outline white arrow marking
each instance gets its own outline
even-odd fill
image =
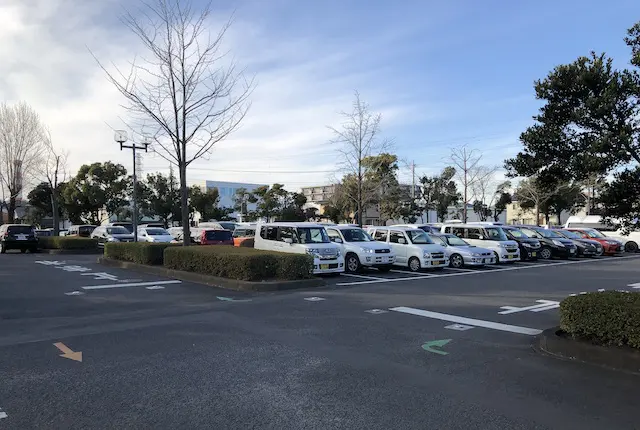
[[[633,284],[629,284],[628,287],[631,287],[635,289],[640,289],[640,283],[635,283]]]
[[[311,301],[321,301],[326,300],[325,298],[317,297],[306,297],[308,298],[304,298],[304,300]]]
[[[165,289],[163,288],[165,287],[161,286],[156,285],[152,286],[146,287],[146,289],[151,290]]]
[[[64,294],[66,295],[71,296],[82,295],[86,293],[79,291],[71,291],[73,292],[68,292]]]
[[[0,419],[3,419],[8,417],[8,415],[0,409]]]

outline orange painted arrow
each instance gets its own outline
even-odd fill
[[[63,354],[60,355],[60,357],[71,359],[77,361],[82,362],[82,352],[79,351],[75,352],[62,343],[58,342],[53,344],[54,346],[60,350]]]

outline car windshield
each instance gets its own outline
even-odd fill
[[[350,242],[368,242],[373,240],[364,230],[357,228],[352,229],[345,229],[341,231],[344,237],[345,241]]]
[[[417,230],[408,230],[407,232],[410,239],[413,244],[432,244],[434,243],[424,231],[416,229]]]
[[[588,236],[592,238],[605,238],[606,236],[600,232],[596,230],[587,230],[585,231]]]
[[[147,228],[145,232],[149,235],[155,236],[156,235],[169,235],[169,232],[162,228]]]
[[[205,236],[206,240],[215,241],[227,241],[232,240],[232,234],[230,231],[226,230],[208,230],[205,232]]]
[[[328,236],[324,228],[320,227],[304,227],[302,228],[297,228],[297,232],[299,243],[303,244],[322,243],[329,243],[330,241]]]
[[[565,230],[563,230],[559,233],[566,237],[572,239],[581,239],[581,236],[574,232]]]
[[[538,230],[537,230],[543,237],[548,238],[563,238],[563,236],[557,232],[552,230],[544,229],[540,229]]]
[[[105,230],[107,230],[107,234],[113,235],[115,234],[119,235],[124,234],[130,234],[130,233],[125,227],[117,226],[115,227],[109,227]]]
[[[219,222],[220,225],[223,229],[232,231],[236,228],[236,224],[232,222]]]
[[[32,226],[26,225],[20,225],[16,226],[9,226],[7,230],[8,234],[25,234],[29,235],[34,233],[34,230]]]
[[[516,238],[520,238],[525,239],[529,237],[521,231],[517,229],[507,229],[506,231],[512,236]]]
[[[116,227],[120,227],[126,229],[128,233],[132,233],[133,231],[133,224],[121,224],[123,225],[113,226]],[[116,233],[119,234],[121,233]]]
[[[452,246],[469,246],[469,244],[462,239],[454,235],[450,236],[446,236],[446,240],[449,245]]]
[[[429,237],[432,239],[435,244],[442,245],[446,245],[445,237],[430,235]]]
[[[504,241],[508,240],[504,231],[500,228],[490,227],[492,228],[487,228],[485,229],[487,233],[487,239],[489,240],[500,241]]]

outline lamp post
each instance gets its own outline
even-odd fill
[[[146,137],[139,145],[134,142],[128,145],[125,144],[128,140],[127,132],[123,130],[115,130],[114,140],[120,144],[120,149],[131,149],[133,154],[133,189],[132,196],[133,214],[132,218],[134,242],[138,241],[137,223],[138,213],[136,195],[137,182],[136,163],[136,150],[140,149],[146,152],[150,143]]]

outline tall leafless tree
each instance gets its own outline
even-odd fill
[[[25,184],[40,175],[47,151],[48,144],[39,115],[26,103],[22,102],[15,105],[11,105],[4,103],[0,105],[0,185],[4,190],[8,203],[6,207],[8,214],[8,223],[14,222],[17,205]]]
[[[67,165],[68,153],[66,152],[57,150],[52,143],[50,132],[46,130],[45,137],[47,145],[46,157],[44,167],[44,174],[46,182],[48,183],[51,191],[51,201],[54,236],[59,235],[59,228],[60,220],[59,213],[60,191],[59,187],[61,183],[66,181],[67,175]]]
[[[482,155],[478,149],[471,149],[466,145],[456,148],[452,148],[450,154],[449,161],[456,169],[456,177],[462,186],[463,192],[463,222],[466,223],[468,219],[468,210],[467,205],[472,200],[475,195],[474,190],[484,190],[485,193],[497,169],[497,168],[488,167],[481,165]]]
[[[362,217],[368,203],[378,195],[379,185],[366,180],[375,166],[368,165],[363,161],[368,157],[378,155],[388,150],[391,146],[391,141],[380,136],[380,127],[382,116],[378,113],[372,113],[369,106],[360,98],[360,94],[356,91],[351,112],[340,112],[343,121],[339,128],[329,127],[335,136],[330,142],[339,146],[338,150],[341,155],[340,168],[345,177],[354,178],[354,187],[341,187],[343,192],[354,203],[356,210],[356,221],[358,225],[362,225]]]
[[[562,185],[557,185],[550,187],[546,187],[539,181],[537,176],[531,176],[531,177],[521,180],[516,189],[514,194],[516,198],[520,203],[521,207],[524,205],[534,206],[533,208],[535,212],[535,221],[536,225],[540,225],[540,218],[541,208],[547,204],[558,192]]]
[[[200,8],[193,0],[149,0],[142,3],[143,7],[135,13],[128,11],[122,17],[122,21],[141,42],[146,52],[140,60],[133,59],[129,70],[124,72],[114,65],[111,72],[98,60],[108,79],[126,99],[125,107],[130,115],[128,126],[134,131],[144,129],[153,139],[155,152],[177,167],[179,173],[184,246],[189,244],[187,168],[192,162],[211,153],[215,144],[223,140],[239,127],[250,106],[249,97],[254,87],[253,79],[246,79],[244,74],[223,50],[223,39],[231,24],[229,20],[215,35],[209,30],[213,26],[211,2]]]

